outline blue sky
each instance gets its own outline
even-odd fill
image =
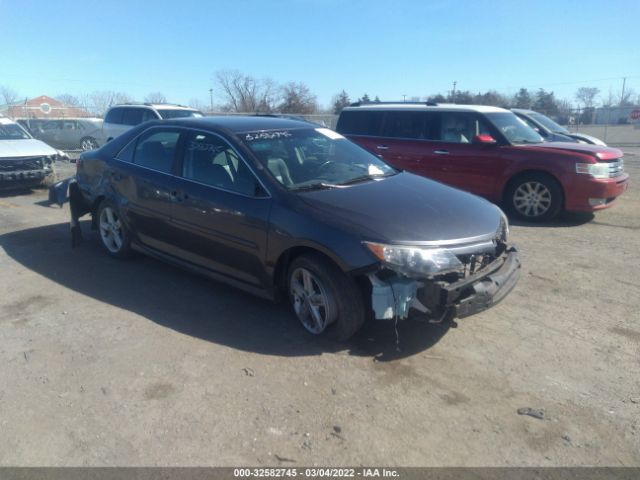
[[[332,96],[344,88],[353,99],[365,93],[389,100],[449,91],[455,79],[458,89],[476,91],[493,88],[511,94],[520,86],[553,90],[559,97],[571,99],[579,86],[597,86],[606,94],[610,88],[619,92],[623,76],[628,76],[627,85],[640,94],[640,1],[544,0],[528,2],[514,1],[431,0],[416,1],[304,0],[172,0],[101,0],[0,0],[0,82],[26,96],[87,93],[104,89],[125,91],[141,100],[150,91],[162,91],[170,101],[185,103],[196,97],[207,103],[215,71],[233,68],[258,77],[269,77],[278,82],[301,81],[308,85],[323,106],[329,104]]]

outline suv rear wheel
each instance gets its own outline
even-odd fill
[[[515,216],[524,220],[533,221],[539,221],[548,220],[556,216],[560,211],[562,206],[563,198],[562,188],[555,179],[546,174],[540,173],[528,173],[520,176],[511,181],[505,195],[508,208]]]
[[[354,279],[342,272],[335,264],[319,255],[307,254],[296,258],[289,267],[288,280],[288,288],[290,300],[296,315],[306,330],[315,335],[323,335],[343,341],[352,336],[363,324],[365,320],[365,309],[362,294]]]

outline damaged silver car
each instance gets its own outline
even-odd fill
[[[39,140],[35,139],[19,125],[11,119],[0,115],[0,189],[26,188],[39,185],[47,177],[54,174],[55,160],[59,154],[56,150]]]
[[[476,196],[397,169],[333,131],[304,121],[267,117],[210,117],[149,122],[131,130],[97,150],[81,154],[76,179],[69,187],[74,239],[79,240],[79,217],[89,213],[107,255],[123,259],[133,249],[271,299],[288,299],[298,319],[309,332],[345,339],[353,335],[368,318],[403,319],[413,313],[437,322],[465,317],[491,307],[504,298],[517,282],[521,266],[515,248],[508,244],[508,222],[500,208]]]

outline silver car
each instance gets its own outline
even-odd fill
[[[97,149],[104,143],[102,135],[102,119],[92,118],[79,118],[77,119],[60,119],[43,121],[41,120],[22,120],[20,123],[28,128],[32,135],[57,149],[70,150],[81,150],[85,151]]]

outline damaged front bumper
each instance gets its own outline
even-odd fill
[[[439,321],[445,318],[463,318],[483,311],[500,302],[515,287],[520,275],[521,264],[515,247],[507,247],[499,256],[482,268],[463,278],[452,280],[445,276],[421,279],[412,278],[398,274],[384,277],[376,273],[368,275],[372,285],[372,306],[376,319],[406,319],[412,309],[425,315],[432,320]]]

